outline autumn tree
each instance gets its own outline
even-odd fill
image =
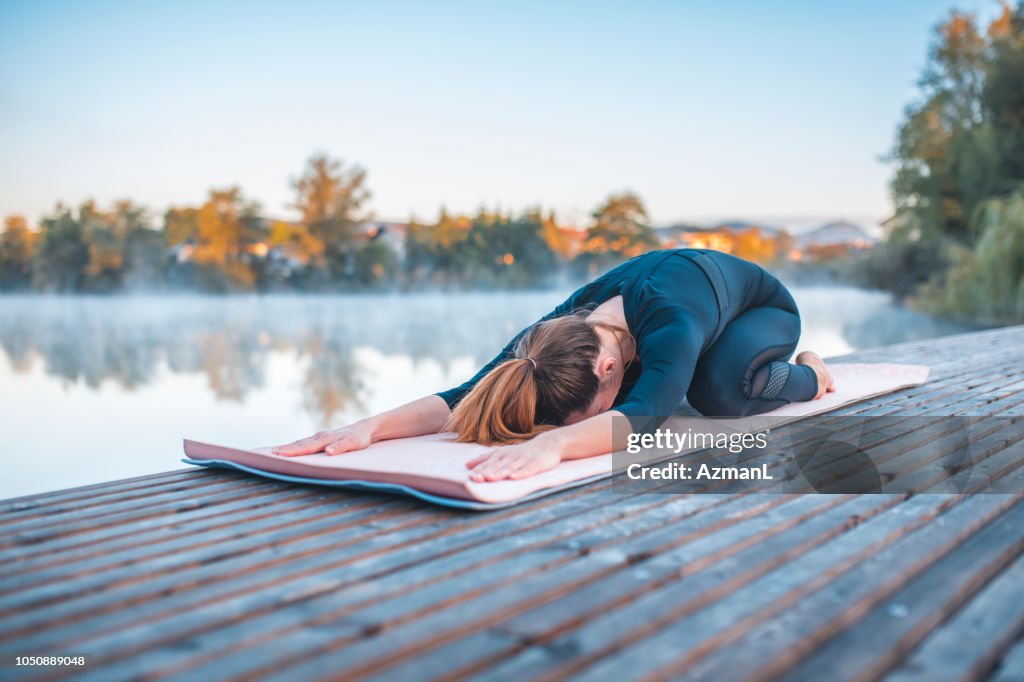
[[[583,245],[583,250],[591,259],[607,264],[624,260],[658,247],[659,242],[653,230],[648,224],[648,215],[645,207],[639,196],[631,192],[611,195],[593,214],[593,221],[587,232]]]
[[[325,154],[316,154],[309,159],[303,172],[298,179],[292,182],[297,197],[294,206],[301,212],[301,223],[308,229],[309,233],[323,244],[322,253],[323,265],[327,266],[335,277],[345,273],[351,264],[356,228],[359,223],[368,218],[364,208],[371,195],[366,185],[367,172],[362,167],[355,165],[346,167],[344,163]]]
[[[33,250],[33,240],[35,236],[29,228],[26,218],[20,215],[12,215],[5,218],[3,231],[0,235],[0,289],[8,290],[24,288],[29,286],[31,282],[31,262]]]
[[[166,244],[171,247],[190,242],[194,243],[197,237],[198,230],[197,226],[199,209],[195,207],[171,207],[164,213],[163,232]]]
[[[79,206],[77,219],[81,226],[83,239],[87,246],[89,257],[85,270],[85,280],[86,288],[103,291],[110,291],[120,287],[124,253],[124,232],[121,225],[116,225],[111,216],[99,208],[94,200],[87,200]]]
[[[196,215],[196,243],[195,257],[198,262],[223,265],[240,260],[246,246],[258,238],[258,205],[245,199],[239,187],[232,187],[221,190],[210,190],[207,201],[200,207]]]
[[[568,261],[575,255],[574,251],[575,245],[566,231],[559,226],[554,210],[544,214],[539,207],[530,211],[528,215],[542,225],[542,235],[548,249],[563,261]]]
[[[204,287],[217,289],[232,288],[249,288],[255,285],[257,280],[249,255],[249,248],[264,238],[262,222],[258,215],[258,204],[245,198],[238,187],[210,191],[207,201],[195,213],[195,237],[194,260],[202,269]]]

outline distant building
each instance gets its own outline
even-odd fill
[[[170,247],[167,251],[167,257],[169,261],[180,265],[191,261],[194,253],[194,244],[190,241],[186,241]]]
[[[777,228],[740,221],[728,221],[709,227],[682,224],[653,228],[665,248],[691,248],[716,250],[757,261],[766,261],[776,259],[780,253],[788,250],[791,239],[787,232]]]
[[[761,262],[783,258],[792,261],[837,257],[847,255],[852,251],[869,249],[879,241],[858,225],[844,221],[828,223],[812,230],[794,237],[787,230],[743,221],[726,221],[710,227],[682,224],[654,228],[664,248],[692,248],[716,250]]]
[[[670,226],[653,228],[665,248],[691,248],[710,249],[727,252],[731,249],[732,235],[728,231],[715,227],[702,227],[687,225],[674,225]]]
[[[379,241],[387,245],[397,255],[400,260],[404,258],[406,251],[406,239],[409,227],[407,223],[380,221],[367,221],[357,225],[356,241],[360,243],[367,243],[373,241]]]
[[[856,224],[842,221],[826,224],[797,236],[796,243],[800,249],[831,247],[844,247],[852,249],[864,249],[871,248],[878,240]]]

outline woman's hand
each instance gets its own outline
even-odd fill
[[[347,426],[330,431],[321,431],[311,436],[286,445],[275,447],[270,451],[274,454],[289,457],[312,454],[325,451],[327,455],[336,455],[368,447],[373,441],[373,430],[364,420]]]
[[[465,463],[470,470],[469,479],[475,482],[488,482],[508,479],[516,480],[535,475],[554,468],[561,462],[561,456],[555,447],[539,437],[524,443],[499,447]]]

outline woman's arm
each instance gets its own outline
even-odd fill
[[[499,447],[467,462],[466,466],[471,469],[470,479],[477,482],[527,478],[553,468],[564,460],[579,459],[618,451],[627,445],[626,439],[632,431],[629,422],[621,412],[613,409],[574,424],[547,431],[524,443]]]
[[[321,431],[309,437],[273,449],[272,453],[284,456],[300,456],[324,451],[330,456],[365,448],[376,441],[438,433],[449,417],[450,410],[444,399],[436,395],[429,395],[385,412],[364,419],[332,431]]]

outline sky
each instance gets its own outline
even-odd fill
[[[905,105],[913,100],[934,25],[955,6],[987,20],[999,12],[997,0],[868,0],[861,2],[487,2],[137,2],[0,0],[0,215],[23,214],[35,221],[56,205],[132,198],[159,215],[169,206],[201,203],[210,188],[238,185],[272,217],[294,217],[292,182],[311,153],[324,152],[367,168],[373,214],[383,220],[432,219],[443,204],[451,211],[474,211],[481,206],[517,211],[537,204],[580,226],[609,193],[631,189],[641,195],[655,224],[747,219],[799,228],[838,218],[870,226],[888,215],[891,166],[884,162]]]

